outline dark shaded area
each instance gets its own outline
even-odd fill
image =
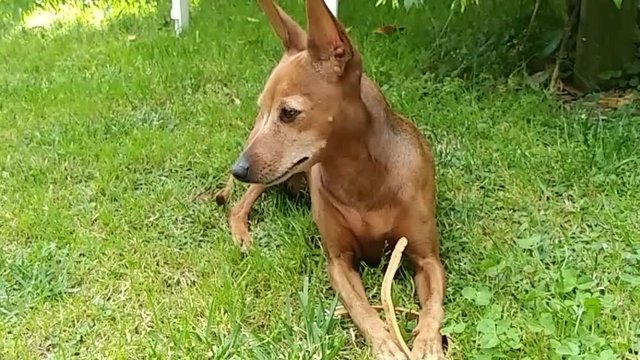
[[[638,35],[638,28],[636,22],[638,10],[638,0],[623,0],[620,9],[611,1],[583,1],[580,7],[579,26],[577,37],[575,68],[575,84],[583,91],[588,91],[596,89],[605,89],[622,85],[616,82],[614,78],[625,75],[636,75],[640,72],[640,59],[636,60],[636,42]],[[634,65],[639,68],[633,74],[629,72]]]

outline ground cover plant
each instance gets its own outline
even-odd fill
[[[291,197],[275,190],[262,197],[252,213],[253,250],[244,257],[233,244],[226,223],[226,210],[209,201],[193,200],[201,191],[222,185],[254,118],[256,98],[281,49],[254,1],[205,1],[193,3],[191,27],[178,39],[171,32],[168,3],[123,2],[63,4],[4,0],[0,6],[0,359],[169,359],[370,359],[365,346],[349,319],[332,320],[328,313],[336,300],[328,282],[322,250],[304,197]],[[586,100],[566,107],[517,75],[518,59],[509,53],[518,20],[526,24],[528,2],[514,2],[508,7],[488,1],[452,17],[447,2],[427,1],[421,11],[375,7],[375,1],[343,0],[339,13],[364,57],[366,71],[381,87],[394,108],[414,119],[435,150],[438,175],[438,221],[448,282],[443,331],[450,336],[450,359],[636,359],[640,350],[640,149],[640,116],[634,104],[605,112]],[[395,305],[417,308],[409,273],[401,271],[394,284]],[[364,268],[364,281],[371,296],[378,300],[382,270]],[[300,22],[304,6],[297,0],[279,1]],[[404,30],[385,35],[373,30],[384,24],[399,24]],[[400,322],[408,337],[414,324],[405,318]]]

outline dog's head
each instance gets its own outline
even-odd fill
[[[240,181],[270,185],[284,181],[293,174],[308,169],[321,158],[324,149],[331,137],[340,127],[348,126],[338,117],[348,117],[348,101],[360,99],[360,83],[362,72],[361,59],[342,26],[327,8],[323,0],[307,0],[306,9],[308,28],[306,33],[279,7],[270,0],[259,0],[260,4],[276,34],[281,39],[284,49],[284,54],[268,78],[258,100],[259,109],[253,130],[242,153],[232,167],[232,174]]]

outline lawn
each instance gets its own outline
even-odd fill
[[[192,26],[178,39],[167,22],[169,2],[60,7],[38,6],[34,2],[11,0],[0,5],[0,359],[318,359],[337,352],[336,359],[370,359],[366,345],[348,317],[332,322],[326,312],[335,298],[327,279],[320,239],[310,218],[308,200],[274,190],[263,196],[252,212],[253,249],[245,257],[232,243],[226,221],[227,208],[193,198],[201,191],[220,187],[252,124],[259,92],[281,49],[255,1],[196,1],[192,10]],[[640,121],[637,105],[604,112],[587,99],[567,107],[518,79],[517,57],[509,52],[512,40],[521,36],[531,3],[498,8],[491,0],[450,18],[449,2],[427,1],[427,7],[409,12],[376,6],[373,0],[343,0],[339,14],[364,57],[366,72],[379,84],[393,107],[413,119],[432,145],[437,160],[438,222],[448,280],[443,331],[450,336],[449,359],[637,359],[640,351]],[[417,309],[410,274],[400,271],[394,285],[395,305]],[[364,282],[373,301],[378,303],[381,268],[363,268]],[[282,0],[281,5],[298,20],[304,20],[302,2]],[[395,22],[405,30],[387,35],[373,33],[375,27]],[[409,333],[415,324],[403,318],[400,325]],[[42,27],[55,14],[58,22]]]

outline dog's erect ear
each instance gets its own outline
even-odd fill
[[[259,4],[265,13],[272,27],[277,35],[281,39],[286,52],[291,54],[305,50],[307,45],[307,36],[304,30],[289,16],[277,5],[271,0],[259,0]]]
[[[306,0],[306,7],[308,34],[307,49],[314,60],[330,62],[332,69],[340,76],[344,73],[349,63],[353,60],[359,60],[359,57],[352,45],[345,29],[333,15],[327,7],[323,0]],[[355,61],[356,66],[360,66],[359,61]]]

